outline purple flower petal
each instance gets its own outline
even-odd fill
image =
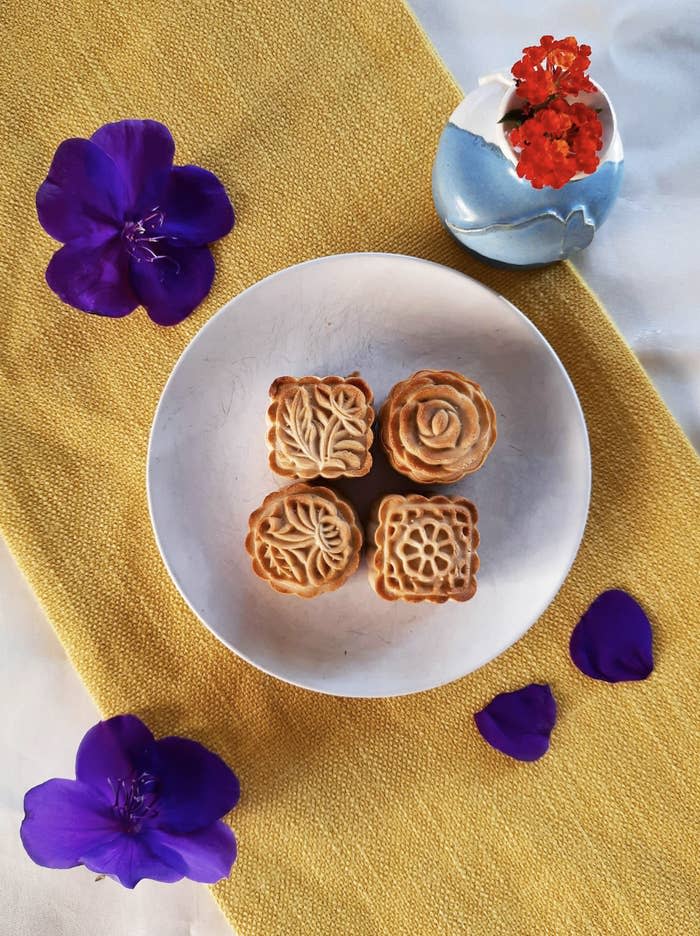
[[[126,201],[126,188],[117,167],[110,157],[91,141],[82,139],[68,139],[61,143],[56,151],[46,179],[37,190],[36,204],[39,221],[48,234],[63,243],[78,238],[99,242],[109,239],[122,227]]]
[[[75,240],[65,245],[53,255],[46,272],[46,282],[61,300],[81,310],[111,317],[126,316],[140,303],[130,284],[128,258],[121,246],[121,238],[117,235],[107,242],[95,244],[89,241]]]
[[[159,779],[158,825],[177,833],[187,833],[205,828],[229,812],[238,802],[240,791],[238,779],[222,759],[197,742],[179,737],[167,737],[157,741],[152,749],[148,771]]]
[[[499,694],[482,710],[474,715],[474,720],[481,735],[492,747],[513,758],[524,761],[533,761],[542,757],[549,748],[550,736],[556,720],[556,703],[549,685],[531,684],[513,692]]]
[[[148,829],[144,834],[153,854],[160,855],[163,848],[176,852],[182,857],[186,866],[185,876],[195,881],[203,883],[214,883],[228,876],[235,861],[237,850],[236,840],[233,832],[224,822],[218,821],[198,831],[185,834],[179,834],[161,829]]]
[[[88,731],[81,742],[76,755],[76,776],[78,780],[90,785],[104,795],[112,805],[115,796],[114,783],[120,779],[131,777],[135,773],[140,773],[154,739],[153,735],[143,722],[134,715],[120,715],[98,723]]]
[[[174,247],[169,243],[161,249],[167,255],[162,259],[151,261],[131,259],[130,266],[132,287],[152,320],[161,325],[174,325],[186,318],[208,293],[214,278],[215,268],[213,257],[207,247]]]
[[[71,868],[81,863],[83,853],[105,842],[110,842],[120,835],[120,829],[111,809],[97,791],[82,782],[64,779],[52,779],[28,791],[24,798],[25,817],[21,825],[20,834],[25,849],[34,862],[45,867],[56,868]]]
[[[627,592],[620,590],[610,590],[601,594],[590,606],[572,632],[570,643],[570,653],[573,663],[585,674],[592,678],[613,683],[646,679],[653,670],[652,631],[648,617],[638,603]]]
[[[127,206],[132,216],[129,220],[137,220],[157,207],[172,167],[175,145],[171,134],[166,126],[154,120],[125,120],[101,126],[90,139],[112,158],[126,185]]]
[[[214,174],[207,170],[196,166],[182,166],[172,168],[160,207],[165,214],[165,221],[159,233],[190,245],[201,246],[215,241],[229,233],[234,223],[234,211],[224,186]]]
[[[179,881],[184,877],[186,866],[184,860],[175,852],[164,847],[158,855],[151,850],[144,834],[135,835],[123,835],[110,841],[99,844],[82,855],[82,862],[88,869],[100,874],[105,874],[117,880],[124,886],[131,889],[140,881],[146,878],[167,883]]]

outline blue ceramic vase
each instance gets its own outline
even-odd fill
[[[603,145],[599,154],[600,164],[593,174],[579,173],[560,189],[548,187],[537,189],[516,174],[517,155],[509,143],[500,119],[508,111],[522,105],[511,77],[498,73],[480,79],[478,88],[466,97],[452,114],[441,136],[433,168],[432,186],[435,207],[445,227],[462,245],[489,262],[516,267],[539,266],[565,258],[587,246],[607,217],[619,191],[623,170],[623,151],[614,110],[605,92],[598,86],[598,92],[579,95],[577,99],[598,109],[603,128]]]

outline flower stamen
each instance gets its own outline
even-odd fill
[[[152,263],[159,261],[168,261],[175,266],[176,273],[180,273],[180,264],[172,257],[166,254],[157,253],[149,244],[154,244],[161,241],[176,240],[175,236],[156,234],[165,222],[165,214],[161,209],[156,207],[141,219],[133,222],[127,222],[124,226],[122,234],[127,252],[135,261]]]
[[[134,833],[139,831],[144,820],[152,818],[158,815],[157,802],[158,804],[157,779],[146,771],[141,774],[127,778],[107,779],[114,795],[113,812],[124,823],[125,831]]]

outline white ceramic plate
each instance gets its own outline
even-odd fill
[[[310,689],[345,696],[392,696],[433,688],[467,674],[494,658],[522,636],[553,599],[574,560],[585,527],[590,493],[590,457],[585,421],[573,387],[557,356],[533,325],[510,303],[463,274],[423,260],[392,254],[351,254],[318,259],[276,273],[237,296],[201,329],[179,360],[165,388],[155,416],[148,456],[148,497],[156,539],[169,573],[190,607],[223,642],[242,657],[272,675]],[[278,594],[253,574],[244,546],[248,517],[269,491],[286,483],[268,469],[265,419],[268,387],[277,375],[343,375],[359,369],[381,403],[392,385],[420,368],[455,369],[479,381],[497,409],[499,439],[482,470],[445,490],[472,498],[479,510],[481,568],[476,597],[465,604],[409,604],[383,601],[370,589],[364,565],[342,589],[309,601]],[[417,489],[409,481],[390,470],[375,441],[375,465],[369,477],[334,483],[351,499],[365,520],[370,502],[379,494]]]

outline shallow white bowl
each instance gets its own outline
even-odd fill
[[[572,384],[554,352],[533,325],[510,303],[470,278],[428,261],[392,254],[353,254],[321,258],[278,272],[234,298],[200,330],[173,369],[156,412],[149,446],[147,484],[153,529],[167,569],[189,606],[229,648],[268,673],[309,689],[346,696],[392,696],[428,689],[461,677],[491,660],[522,636],[553,599],[576,556],[586,521],[590,490],[590,455],[584,418]],[[446,490],[472,499],[479,509],[481,567],[476,598],[465,604],[432,605],[383,602],[369,587],[365,566],[340,590],[309,601],[278,594],[253,574],[244,546],[248,517],[269,491],[286,483],[268,469],[265,417],[269,384],[279,375],[345,375],[357,369],[373,388],[378,405],[394,383],[421,368],[455,369],[480,382],[497,409],[499,438],[483,469]],[[371,501],[379,494],[418,489],[389,468],[375,441],[375,465],[369,477],[332,483],[366,516]]]

